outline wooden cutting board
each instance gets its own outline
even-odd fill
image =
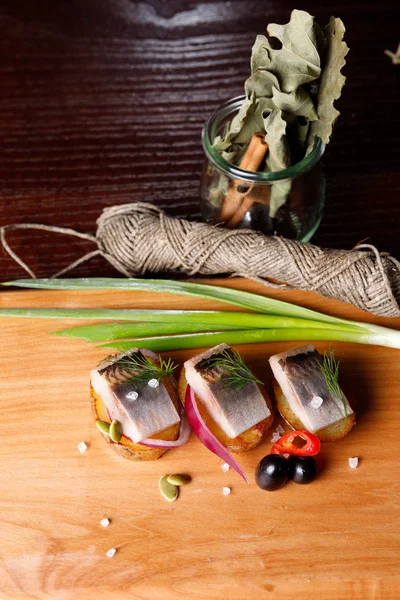
[[[234,471],[222,472],[220,460],[205,449],[193,435],[186,447],[170,451],[159,461],[138,464],[122,459],[110,449],[95,428],[90,411],[88,377],[90,369],[107,353],[85,342],[48,335],[51,330],[79,324],[71,320],[1,319],[0,371],[1,433],[0,457],[2,471],[0,497],[0,596],[2,600],[32,598],[69,600],[244,599],[331,600],[400,598],[400,466],[399,455],[400,417],[400,351],[342,343],[333,343],[343,373],[351,380],[359,405],[357,426],[343,441],[324,445],[319,460],[321,476],[310,486],[289,485],[277,492],[263,492],[254,484],[254,471],[259,460],[270,451],[270,442],[238,458],[251,480],[247,486]],[[120,292],[58,292],[21,291],[0,293],[0,307],[42,307],[233,308],[226,305],[175,296]],[[223,284],[262,293],[344,317],[365,320],[400,328],[400,320],[382,320],[335,301],[324,300],[311,293],[272,290],[241,280],[218,281]],[[241,346],[241,353],[258,375],[270,385],[271,375],[267,360],[271,354],[300,344],[295,342]],[[182,490],[179,501],[169,505],[158,492],[158,477],[175,472],[190,473],[193,482]],[[171,352],[172,357],[181,362],[196,351]],[[349,469],[348,458],[359,456],[359,468]],[[76,446],[85,440],[88,451],[81,456]],[[107,530],[99,525],[104,516],[112,520]],[[115,558],[107,558],[106,551],[117,547]],[[329,343],[315,343],[318,350],[328,349]],[[223,486],[232,488],[229,496],[222,495]]]

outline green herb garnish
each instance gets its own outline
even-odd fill
[[[224,383],[224,385],[239,391],[246,385],[252,382],[262,384],[262,382],[256,378],[247,366],[240,354],[231,349],[228,349],[217,355],[213,356],[206,362],[212,368],[219,367],[223,372],[221,379]]]
[[[133,352],[135,353],[125,355],[115,360],[113,363],[121,367],[127,372],[132,373],[132,377],[125,383],[131,383],[136,385],[134,386],[142,387],[148,384],[151,379],[156,379],[158,382],[165,377],[172,374],[178,365],[173,362],[170,357],[166,362],[160,356],[159,360],[159,364],[153,362],[151,359],[140,352]]]
[[[340,399],[343,405],[345,415],[347,418],[347,412],[346,401],[338,381],[339,375],[339,367],[340,361],[336,361],[334,356],[334,352],[330,348],[329,353],[325,352],[323,356],[323,360],[320,365],[321,371],[324,377],[327,386],[329,391],[334,395]]]

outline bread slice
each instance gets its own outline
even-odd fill
[[[355,406],[354,397],[346,391],[346,396],[352,409],[354,412],[346,417],[318,431],[314,432],[322,442],[336,441],[341,439],[348,434],[356,422]],[[281,415],[286,422],[292,429],[303,430],[306,428],[299,418],[294,414],[290,407],[286,397],[275,378],[273,380],[273,386],[276,404]]]
[[[153,448],[142,445],[140,443],[136,444],[130,439],[123,435],[119,443],[114,443],[108,435],[102,434],[109,445],[120,455],[125,458],[135,461],[139,461],[154,460],[162,456],[169,448]],[[90,385],[90,394],[92,411],[96,421],[101,420],[110,423],[111,421],[106,407],[102,399],[94,390]],[[169,375],[161,380],[169,394],[178,412],[180,411],[180,403],[176,379],[173,375]],[[174,441],[179,437],[180,423],[178,423],[152,436],[153,439],[157,439]],[[156,358],[150,357],[155,363],[157,355],[153,355]]]
[[[266,438],[269,429],[272,425],[274,418],[272,402],[264,387],[260,384],[259,388],[271,413],[269,417],[265,419],[243,433],[234,438],[229,438],[216,422],[212,419],[207,410],[195,393],[195,399],[199,412],[207,427],[213,434],[230,452],[237,453],[245,452],[256,447]],[[178,385],[179,394],[182,404],[184,405],[188,382],[187,384],[185,369],[183,368],[180,374]]]

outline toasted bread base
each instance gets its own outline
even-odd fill
[[[152,448],[140,444],[136,444],[129,438],[122,436],[119,443],[114,443],[108,435],[102,434],[107,443],[121,456],[130,460],[139,461],[155,460],[161,457],[169,448]],[[91,385],[90,390],[91,405],[95,420],[101,420],[110,423],[110,418],[106,407],[102,399],[94,390]],[[178,412],[180,412],[180,403],[177,385],[175,378],[171,375],[162,379],[163,384],[167,390]],[[156,434],[150,438],[170,441],[174,441],[179,437],[180,422]]]
[[[256,447],[266,438],[269,429],[272,425],[274,418],[272,402],[263,386],[258,386],[271,413],[270,417],[262,421],[238,436],[234,438],[229,438],[226,434],[212,418],[196,394],[195,399],[199,412],[207,427],[220,442],[232,453],[242,453],[250,450]],[[185,404],[185,397],[188,384],[186,378],[185,369],[183,368],[180,375],[178,383],[179,396],[183,405]]]
[[[339,440],[346,436],[355,424],[356,422],[356,416],[354,412],[352,414],[329,426],[315,432],[319,439],[324,442],[330,442]],[[281,415],[287,424],[293,429],[298,430],[305,429],[304,425],[298,417],[293,413],[283,392],[277,381],[273,378],[273,388],[277,407]],[[352,410],[355,411],[354,402],[347,394]]]

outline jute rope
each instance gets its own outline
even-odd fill
[[[128,277],[167,271],[183,272],[190,276],[201,275],[231,274],[254,279],[268,285],[276,286],[269,279],[285,282],[283,287],[314,291],[325,297],[338,299],[381,316],[400,317],[400,263],[387,253],[379,253],[374,246],[362,244],[349,251],[319,248],[315,246],[277,237],[267,237],[260,233],[249,230],[230,230],[219,227],[170,217],[157,207],[143,202],[106,208],[98,220],[96,237],[65,228],[25,224],[24,228],[32,227],[77,236],[97,243],[98,248],[73,263],[55,275],[57,277],[96,255],[102,255],[119,271]],[[0,228],[0,239],[5,250],[34,278],[34,274],[9,246],[5,238],[5,230],[22,227],[17,225]]]

